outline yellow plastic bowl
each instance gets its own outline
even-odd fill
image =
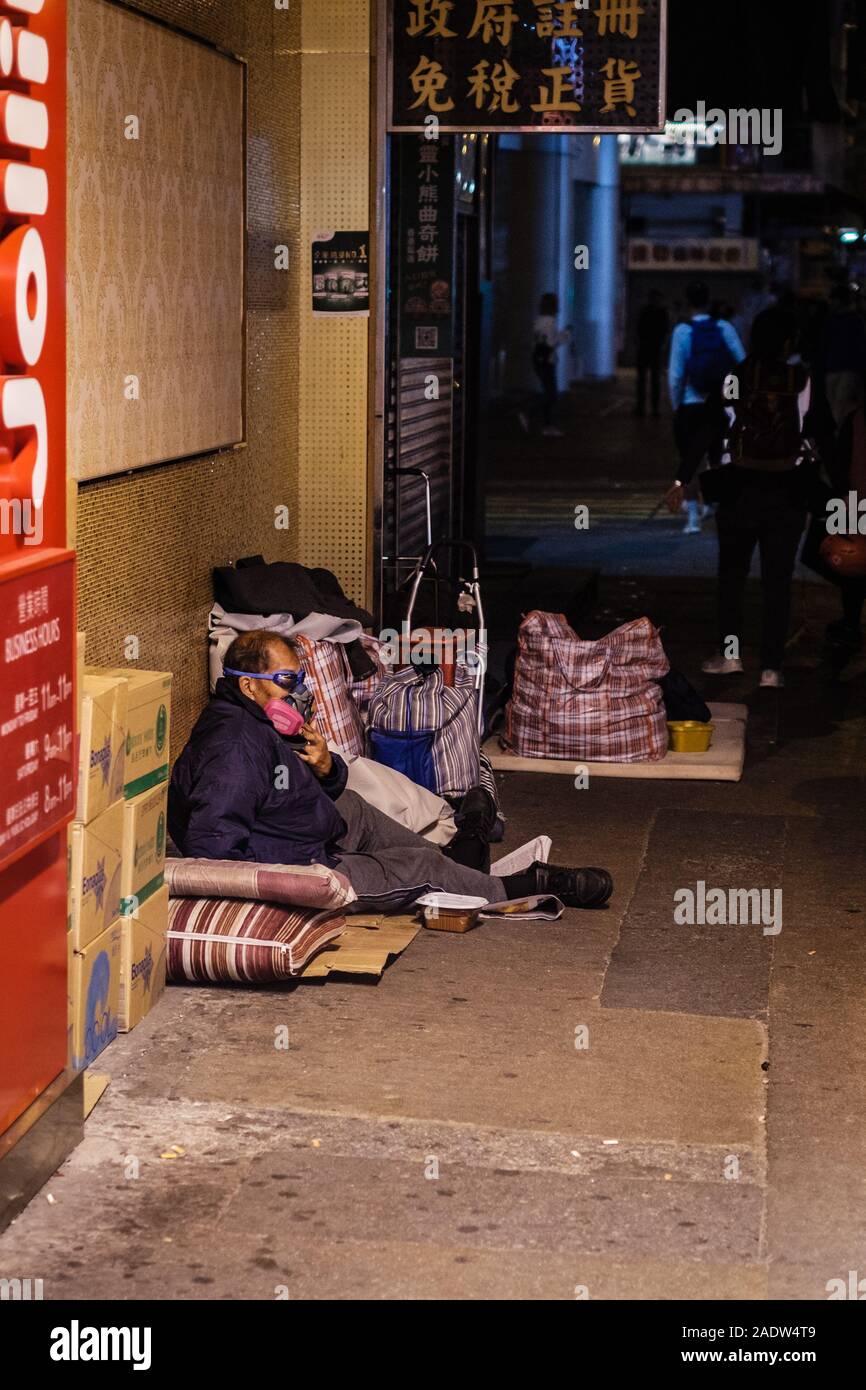
[[[704,753],[708,751],[711,745],[714,726],[713,722],[704,723],[696,721],[667,721],[669,732],[669,745],[671,752]]]

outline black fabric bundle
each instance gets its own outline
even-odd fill
[[[288,612],[297,622],[314,612],[359,622],[363,628],[373,626],[373,615],[346,597],[336,576],[330,570],[288,562],[266,563],[261,554],[239,560],[236,566],[216,567],[213,571],[214,599],[228,612],[263,615]],[[354,679],[361,680],[374,673],[376,667],[358,640],[345,645]]]

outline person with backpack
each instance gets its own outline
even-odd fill
[[[669,388],[674,417],[674,436],[680,459],[679,477],[666,496],[672,511],[678,511],[685,500],[687,512],[686,534],[700,533],[700,507],[696,477],[706,455],[715,463],[720,457],[726,429],[723,393],[725,380],[746,355],[736,330],[725,319],[713,319],[708,311],[710,295],[705,282],[694,282],[687,287],[686,296],[691,313],[690,321],[676,325],[672,336],[669,363]]]
[[[711,475],[719,543],[718,600],[719,654],[702,664],[706,674],[724,675],[742,672],[745,590],[755,546],[760,550],[763,615],[760,687],[783,687],[782,665],[789,624],[793,570],[807,514],[813,471],[800,460],[811,451],[804,442],[803,427],[811,396],[809,372],[795,352],[796,322],[783,310],[774,306],[760,313],[753,324],[749,354],[735,372],[730,396],[735,418],[730,435],[731,465]]]

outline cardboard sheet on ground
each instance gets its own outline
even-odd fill
[[[744,704],[710,703],[709,707],[715,727],[711,748],[705,753],[668,753],[662,761],[633,763],[587,762],[574,759],[549,759],[520,756],[501,749],[498,733],[487,740],[483,748],[495,770],[561,774],[575,776],[575,767],[585,767],[591,776],[639,779],[669,779],[739,781],[742,776],[745,752],[745,736],[748,708]]]
[[[401,954],[421,930],[421,924],[415,915],[402,915],[360,914],[351,918],[345,931],[312,959],[296,978],[302,980],[321,978],[333,972],[373,976],[381,975],[390,957]]]
[[[88,1117],[104,1093],[110,1083],[110,1075],[87,1070],[84,1074],[83,1086],[84,1090],[83,1104],[84,1118]]]

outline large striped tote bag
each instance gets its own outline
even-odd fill
[[[459,796],[478,784],[480,771],[475,672],[460,664],[455,668],[455,685],[446,687],[442,670],[438,667],[425,674],[410,666],[384,678],[371,700],[368,715],[369,756],[401,772],[420,785],[441,796]]]

